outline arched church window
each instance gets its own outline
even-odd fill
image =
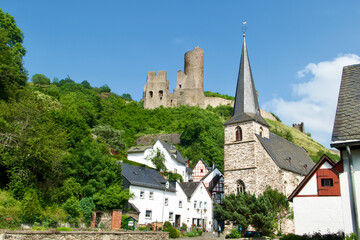
[[[245,185],[243,181],[242,180],[238,180],[237,183],[237,192],[238,196],[240,194],[244,194],[245,192]]]
[[[239,126],[237,127],[236,128],[236,141],[242,141],[242,130]]]
[[[263,128],[261,126],[259,131],[260,137],[263,137]]]
[[[153,95],[153,91],[149,91],[150,96],[152,99]]]

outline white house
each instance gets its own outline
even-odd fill
[[[333,130],[331,146],[337,148],[340,152],[344,172],[340,174],[340,181],[342,201],[344,232],[347,234],[354,232],[359,236],[359,232],[360,198],[360,64],[348,66],[343,68],[342,78]]]
[[[138,167],[122,163],[123,184],[125,188],[129,188],[130,192],[135,196],[128,201],[140,211],[139,215],[138,224],[148,224],[154,222],[162,222],[169,221],[175,226],[181,226],[184,222],[189,228],[193,222],[198,226],[203,226],[211,231],[212,215],[212,209],[211,198],[203,183],[184,183],[170,182],[163,178],[156,170],[147,168],[144,166]]]
[[[311,170],[289,197],[289,201],[293,202],[294,219],[295,227],[295,234],[299,235],[317,233],[325,234],[330,233],[344,232],[343,211],[342,209],[339,176],[342,171],[342,161],[336,164],[330,159],[325,154]]]
[[[132,147],[127,151],[128,155],[128,160],[130,160],[138,163],[143,164],[152,168],[156,168],[150,159],[156,152],[158,148],[164,155],[165,159],[164,163],[168,171],[180,174],[185,182],[191,180],[191,170],[188,166],[188,160],[184,158],[178,150],[174,146],[167,143],[161,140],[157,140],[153,146],[138,146]]]
[[[185,211],[186,221],[187,226],[195,225],[200,228],[204,228],[211,232],[213,221],[213,208],[211,196],[203,182],[184,182],[178,183],[182,190],[182,194],[179,190],[179,195],[184,202],[186,207]]]

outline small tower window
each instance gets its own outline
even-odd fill
[[[240,194],[244,194],[245,192],[245,185],[243,181],[242,180],[238,180],[237,183],[237,192],[238,196]]]
[[[163,90],[160,90],[159,92],[159,96],[162,97],[163,95]]]
[[[179,86],[180,90],[182,86],[180,83]]]
[[[152,99],[153,95],[153,91],[149,91],[150,96]]]
[[[260,137],[263,137],[263,128],[261,126],[259,132]]]
[[[236,141],[242,141],[242,130],[239,126],[237,127],[236,128]]]

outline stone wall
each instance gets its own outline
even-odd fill
[[[148,146],[152,145],[158,140],[162,140],[174,145],[176,144],[180,144],[181,142],[180,138],[181,134],[179,133],[174,133],[172,134],[158,134],[160,135],[151,134],[145,135],[138,138],[137,137],[136,144],[137,145],[143,145]]]
[[[140,232],[136,231],[120,232],[90,232],[86,231],[72,232],[43,231],[42,231],[10,231],[3,233],[2,239],[6,239],[29,240],[169,240],[168,232]]]

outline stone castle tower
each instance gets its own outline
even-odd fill
[[[268,185],[289,196],[303,177],[307,174],[314,164],[304,149],[274,134],[269,131],[269,126],[262,116],[260,110],[253,79],[244,35],[240,66],[237,83],[233,115],[225,124],[224,165],[224,172],[225,194],[249,192],[258,195],[262,193]]]
[[[214,106],[232,104],[232,100],[228,100],[220,98],[205,97],[204,92],[204,50],[196,46],[192,51],[186,52],[184,58],[184,71],[177,71],[177,81],[176,88],[171,94],[169,90],[169,81],[166,76],[167,75],[166,71],[158,71],[157,76],[155,72],[148,72],[147,81],[144,87],[143,94],[144,108],[151,109],[162,106],[167,107],[173,107],[182,105],[197,106],[205,108],[209,105]]]

